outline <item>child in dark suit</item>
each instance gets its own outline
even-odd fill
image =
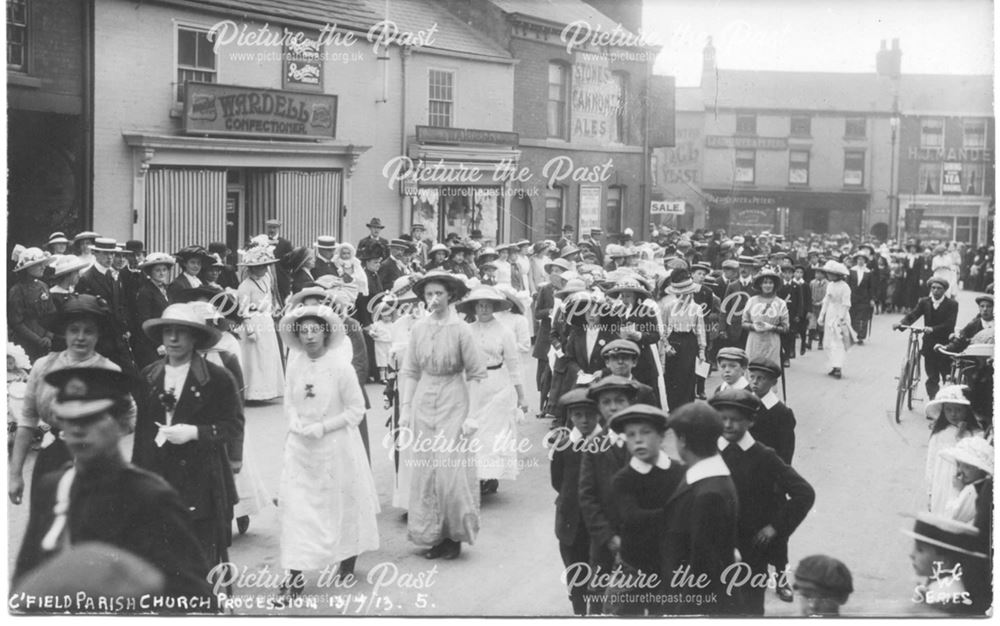
[[[750,385],[745,375],[749,360],[747,353],[742,348],[727,347],[719,350],[717,357],[717,366],[723,381],[716,389],[715,393],[728,389],[744,389]]]
[[[804,519],[815,499],[815,491],[796,471],[782,461],[773,450],[755,441],[748,431],[760,406],[760,402],[754,394],[746,390],[733,390],[721,391],[708,402],[721,414],[723,422],[723,434],[717,441],[722,457],[729,469],[739,498],[738,531],[737,545],[743,562],[752,574],[751,581],[743,587],[744,612],[753,615],[764,615],[764,596],[767,585],[768,565],[771,549],[789,537]]]
[[[619,555],[624,573],[643,577],[627,591],[637,594],[652,590],[660,585],[658,543],[663,530],[663,507],[685,476],[683,466],[672,462],[661,448],[667,425],[667,416],[663,411],[650,405],[637,404],[615,414],[609,424],[611,429],[624,435],[632,459],[613,477],[612,486],[618,515],[621,520],[621,550]],[[620,610],[611,611],[616,614],[651,615],[662,614],[665,608],[656,602],[619,602]],[[655,579],[644,577],[655,574]]]
[[[575,570],[585,570],[589,560],[590,538],[582,517],[579,499],[579,480],[581,456],[595,435],[599,435],[597,404],[587,397],[587,390],[581,387],[568,392],[560,398],[559,405],[563,419],[567,425],[556,434],[550,453],[551,484],[559,494],[556,500],[555,530],[559,543],[560,552],[569,581],[579,578],[582,573]],[[569,595],[575,615],[585,615],[589,613],[585,596],[587,584],[570,584]]]

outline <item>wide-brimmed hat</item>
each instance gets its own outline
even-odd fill
[[[954,552],[966,555],[985,559],[989,558],[986,554],[980,551],[980,531],[972,524],[962,522],[946,517],[928,512],[922,512],[917,514],[913,529],[900,529],[903,533],[919,541],[933,545]]]
[[[970,436],[959,440],[957,444],[940,452],[941,457],[953,461],[964,463],[980,469],[992,476],[994,472],[995,451],[992,445],[982,437]]]
[[[91,248],[92,252],[99,252],[114,253],[119,251],[117,247],[117,242],[114,238],[102,237],[98,237],[94,240],[94,244]]]
[[[559,252],[559,257],[565,259],[575,254],[580,252],[579,248],[570,243],[564,246]]]
[[[199,245],[194,245],[190,246],[187,246],[176,252],[173,256],[178,264],[183,264],[188,260],[192,258],[199,258],[204,262],[211,262],[211,257],[205,248]]]
[[[190,303],[176,303],[168,306],[163,312],[159,318],[150,319],[142,323],[143,332],[158,345],[162,343],[162,331],[165,326],[182,326],[193,331],[195,338],[195,349],[202,350],[209,348],[219,341],[221,337],[220,331],[205,324],[204,319]]]
[[[58,369],[45,375],[45,382],[59,390],[51,406],[53,415],[64,420],[79,419],[99,414],[111,408],[123,395],[127,394],[130,387],[129,377],[120,370],[100,366],[74,367]]]
[[[389,248],[401,248],[408,251],[412,246],[412,242],[405,239],[399,238],[393,238],[389,243]]]
[[[326,345],[331,345],[347,335],[344,321],[333,307],[326,305],[310,305],[306,306],[296,306],[279,321],[279,333],[284,344],[290,348],[299,351],[305,351],[296,331],[296,326],[304,320],[312,318],[319,319],[330,327],[331,333],[326,340]]]
[[[607,290],[606,295],[614,297],[626,292],[632,292],[636,294],[637,298],[642,299],[651,297],[649,292],[637,278],[631,276],[618,281],[613,288]]]
[[[314,285],[305,287],[297,292],[290,295],[287,304],[287,308],[302,306],[304,301],[309,298],[320,298],[321,301],[326,302],[330,300],[330,295],[326,288],[318,285]]]
[[[417,281],[411,276],[401,276],[395,280],[385,298],[392,298],[394,302],[398,303],[417,302],[418,298],[412,289],[412,285]]]
[[[54,313],[44,316],[41,321],[43,327],[57,335],[62,335],[65,331],[66,326],[73,321],[83,318],[91,319],[97,322],[100,334],[105,335],[110,332],[111,311],[109,305],[104,299],[94,295],[73,293],[68,296],[61,309]]]
[[[277,263],[278,261],[274,256],[269,246],[254,246],[244,252],[238,264],[240,266],[248,267],[263,266]]]
[[[934,399],[929,401],[925,406],[925,413],[929,418],[936,419],[940,416],[943,404],[957,404],[967,406],[972,405],[964,393],[963,385],[945,385],[939,389]]]
[[[546,273],[551,273],[553,267],[558,267],[565,271],[573,271],[574,268],[570,262],[563,258],[558,258],[544,264],[543,268]]]
[[[699,291],[699,287],[694,282],[689,272],[683,269],[677,269],[672,271],[669,277],[669,282],[666,288],[666,292],[673,295],[681,295],[693,293]]]
[[[554,292],[554,296],[557,298],[563,299],[572,294],[584,291],[587,289],[586,283],[580,278],[569,278],[566,282],[562,289]]]
[[[66,237],[64,233],[60,231],[51,233],[45,245],[47,247],[54,244],[69,244],[70,240]]]
[[[551,244],[547,241],[541,241],[533,244],[532,249],[532,254],[536,255],[540,253],[548,251],[552,248]]]
[[[147,269],[157,265],[164,265],[172,267],[175,263],[176,259],[170,255],[162,252],[153,252],[146,257],[143,262],[137,266],[141,269]]]
[[[73,244],[83,240],[95,240],[100,237],[99,233],[92,231],[83,231],[76,234],[73,239]]]
[[[769,278],[774,281],[775,293],[783,285],[783,280],[780,274],[769,268],[765,268],[753,278],[752,282],[753,286],[759,290],[761,289],[761,282],[765,279]]]
[[[497,260],[499,257],[498,251],[491,247],[486,247],[479,253],[477,257],[477,261],[481,264],[493,260]]]
[[[828,260],[824,265],[820,271],[824,272],[826,274],[833,274],[845,277],[849,275],[849,271],[844,264],[833,260]]]
[[[516,314],[520,315],[524,315],[524,307],[518,296],[517,292],[510,284],[502,283],[494,287],[497,291],[501,293],[511,305],[511,311]]]
[[[460,300],[469,292],[469,288],[459,276],[448,272],[437,270],[432,270],[416,281],[412,286],[412,290],[419,300],[424,300],[424,289],[430,283],[435,282],[447,285],[453,290],[456,303]]]
[[[436,252],[443,252],[449,255],[450,251],[448,247],[442,243],[434,243],[431,247],[428,253],[429,256],[433,256]]]
[[[418,230],[422,230],[426,231],[427,229],[426,225],[422,223],[418,222],[413,222],[415,223],[411,224],[410,231],[412,232]]]
[[[29,247],[22,251],[18,258],[14,271],[20,272],[29,268],[41,265],[48,265],[53,261],[53,257],[48,252],[36,247]]]
[[[619,433],[624,432],[626,424],[640,422],[648,423],[661,433],[666,432],[668,421],[667,413],[661,409],[651,405],[643,404],[634,404],[617,412],[610,417],[608,425],[611,430]]]
[[[47,280],[56,280],[73,272],[86,268],[90,265],[86,260],[74,255],[54,255],[46,271],[50,272],[46,277]]]
[[[468,254],[473,252],[473,248],[469,246],[462,243],[460,243],[449,246],[450,256],[452,256],[458,253]]]
[[[336,248],[337,244],[336,240],[333,236],[323,235],[319,236],[314,244],[314,247],[320,249],[332,249]]]
[[[176,293],[175,300],[176,303],[188,303],[202,300],[208,302],[224,291],[222,289],[209,286],[206,283],[196,287],[190,287],[183,289]]]
[[[497,290],[488,286],[482,286],[471,291],[456,307],[459,312],[471,315],[475,315],[476,306],[478,302],[488,302],[492,303],[494,312],[498,311],[507,310],[511,308],[510,302]]]
[[[369,228],[377,228],[381,229],[385,228],[381,221],[379,217],[373,217],[365,226]]]
[[[708,273],[712,271],[712,268],[710,264],[705,262],[700,262],[696,263],[693,263],[690,268],[690,271],[700,270]]]

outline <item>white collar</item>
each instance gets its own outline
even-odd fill
[[[764,396],[760,398],[761,403],[763,404],[765,408],[769,410],[776,405],[780,400],[772,388]]]
[[[932,305],[933,309],[937,309],[940,304],[944,301],[945,296],[943,296],[939,299],[935,299],[932,295],[930,298]]]
[[[744,451],[748,450],[754,445],[755,440],[748,430],[738,442],[734,442]],[[731,442],[720,436],[717,443],[719,451],[721,451],[728,447]]]
[[[735,384],[731,385],[723,380],[719,390],[736,389],[744,389],[749,386],[749,382],[745,376],[741,376]]]
[[[707,478],[719,476],[730,476],[730,472],[725,462],[720,455],[717,454],[710,457],[705,458],[697,462],[688,468],[685,475],[686,482],[690,485]]]
[[[58,285],[55,285],[49,288],[50,293],[64,293],[68,294],[73,292]]]
[[[641,460],[634,456],[632,456],[629,462],[630,467],[639,473],[644,475],[649,473],[653,469],[654,465]],[[661,450],[658,455],[658,456],[654,466],[666,471],[671,465],[671,461],[664,451]]]
[[[597,424],[589,437],[585,438],[581,431],[580,431],[574,425],[569,437],[571,443],[575,444],[587,439],[591,439],[598,436],[602,432],[602,428],[600,424]]]
[[[985,329],[990,329],[994,327],[994,322],[995,320],[986,321],[981,319],[981,324],[984,330]]]

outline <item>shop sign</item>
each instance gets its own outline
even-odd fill
[[[337,96],[194,82],[188,82],[185,91],[184,116],[184,131],[190,134],[245,136],[290,139],[331,139],[335,137],[337,108]]]
[[[578,232],[582,234],[590,232],[590,230],[601,226],[600,219],[600,215],[602,187],[594,185],[581,185],[580,190],[579,213],[579,225]]]
[[[519,133],[512,132],[458,128],[447,128],[424,126],[416,126],[416,143],[444,143],[463,144],[467,143],[515,146],[519,143]]]
[[[618,84],[608,65],[608,58],[588,58],[586,62],[579,60],[572,66],[571,120],[572,124],[572,142],[603,143],[612,141],[612,130],[622,109]]]
[[[749,230],[757,232],[776,229],[776,208],[736,208],[731,210],[729,227],[733,232],[745,230]]]
[[[651,201],[650,210],[650,215],[683,215],[685,212],[685,201],[681,200],[679,201]]]
[[[742,205],[765,206],[770,206],[778,204],[776,198],[768,196],[748,195],[727,195],[721,196],[710,193],[705,193],[706,199],[713,204],[724,205]]]
[[[293,32],[285,28],[284,47],[282,57],[282,88],[287,89],[297,89],[323,92],[323,60],[320,40],[318,31],[314,37],[309,37],[301,32]]]
[[[917,233],[922,240],[943,240],[948,241],[953,239],[953,219],[924,218],[920,223]]]
[[[947,149],[943,148],[922,148],[914,146],[908,148],[908,157],[910,160],[925,161],[946,161],[969,162],[980,162],[991,163],[993,159],[992,151],[981,149],[953,148]]]
[[[786,150],[788,147],[787,139],[782,137],[751,137],[729,136],[706,136],[706,146],[710,148],[729,148],[750,149],[773,150]]]
[[[947,194],[961,194],[962,190],[961,177],[962,163],[944,163],[943,172],[943,176],[942,193]]]

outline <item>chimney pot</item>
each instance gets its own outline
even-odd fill
[[[899,39],[897,38],[893,38],[892,41],[892,50],[896,51],[899,50]]]

